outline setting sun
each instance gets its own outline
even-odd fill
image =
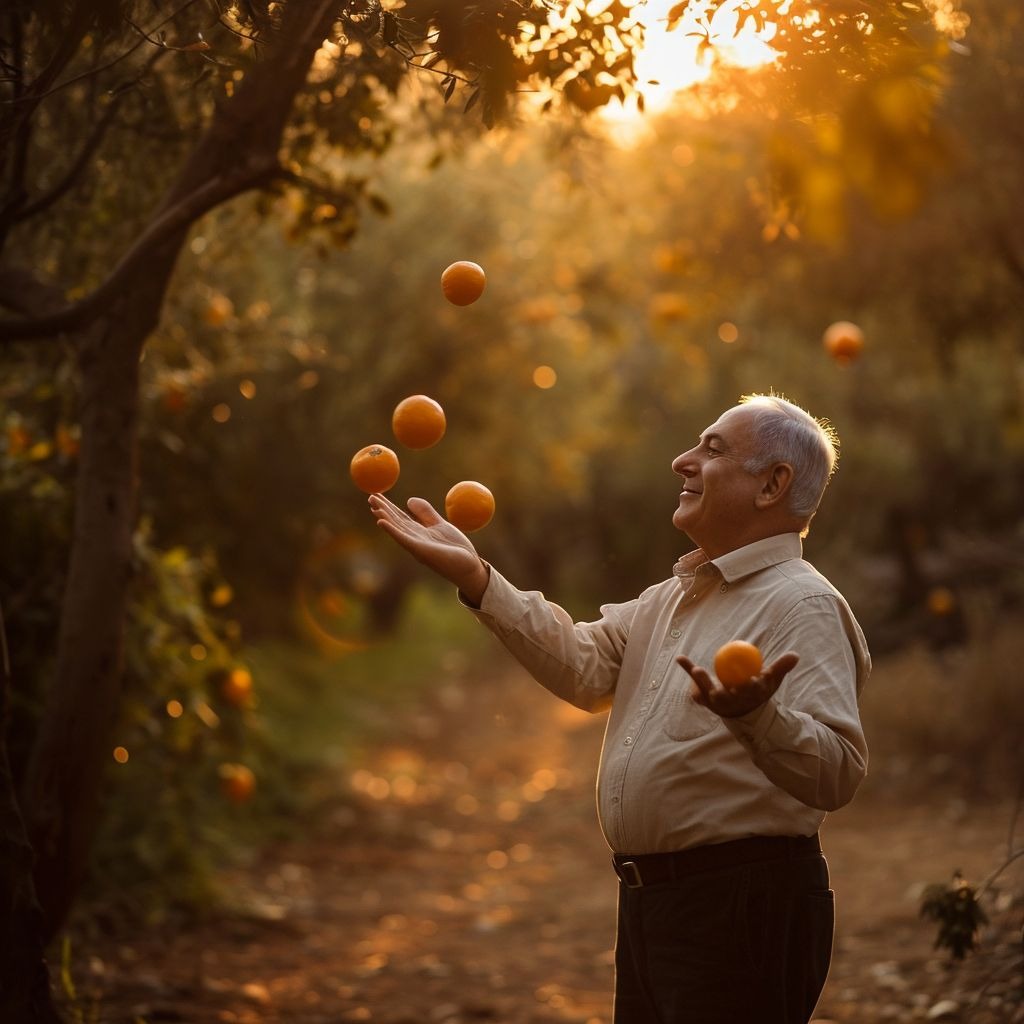
[[[715,65],[751,68],[771,63],[779,56],[769,43],[777,30],[773,24],[767,23],[760,27],[754,17],[747,18],[739,28],[744,0],[726,0],[711,12],[707,0],[695,0],[683,18],[670,31],[668,14],[675,5],[674,0],[648,0],[636,6],[636,16],[645,26],[645,42],[636,57],[637,82],[647,111],[657,111],[668,107],[679,92],[709,78]],[[634,116],[639,112],[634,98],[623,107],[606,107],[606,112],[614,119]]]

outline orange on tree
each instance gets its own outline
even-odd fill
[[[221,764],[218,770],[220,778],[222,792],[231,802],[240,803],[249,800],[255,791],[256,781],[254,773],[246,765],[235,763]]]
[[[399,477],[400,465],[396,453],[391,449],[379,444],[371,444],[359,450],[353,457],[350,464],[350,475],[357,486],[367,494],[382,493],[393,487]]]
[[[841,320],[833,323],[827,327],[823,335],[823,343],[826,350],[838,363],[843,364],[849,363],[859,356],[864,346],[864,333],[859,326],[849,321]]]
[[[239,708],[247,706],[251,702],[253,679],[248,669],[238,666],[229,671],[225,676],[221,685],[221,694],[227,702]]]
[[[471,532],[480,529],[488,524],[494,515],[495,503],[492,492],[485,486],[475,481],[461,481],[453,486],[448,492],[445,499],[445,514],[448,521],[464,532]]]
[[[956,608],[956,597],[953,591],[945,586],[938,585],[930,588],[927,594],[926,602],[928,610],[932,615],[939,617],[950,615]]]
[[[444,270],[441,277],[442,292],[447,300],[455,305],[466,306],[476,301],[483,293],[486,282],[485,272],[479,264],[469,261],[455,261]]]
[[[740,640],[726,642],[716,653],[714,659],[714,672],[723,685],[729,688],[743,686],[760,673],[762,666],[762,656],[760,650],[753,644]]]
[[[425,395],[413,395],[402,400],[395,407],[392,418],[392,429],[397,440],[410,449],[419,450],[428,448],[439,442],[446,432],[446,417],[443,409],[437,401]]]

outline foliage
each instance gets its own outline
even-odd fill
[[[119,913],[148,913],[168,900],[189,906],[200,905],[208,893],[210,874],[226,842],[216,822],[230,818],[233,809],[221,789],[218,769],[241,762],[258,771],[268,755],[266,740],[254,708],[227,700],[221,685],[229,671],[242,665],[237,624],[224,620],[218,608],[228,594],[211,558],[195,557],[183,548],[155,549],[144,522],[135,541],[137,573],[127,627],[125,698],[116,735],[122,760],[112,760],[108,769],[108,807],[93,861],[93,876],[107,902],[120,901]],[[145,826],[140,828],[138,808],[148,807]]]
[[[976,947],[979,928],[987,922],[987,916],[978,901],[976,891],[956,871],[951,885],[929,885],[922,898],[921,916],[938,923],[938,932],[935,942],[935,948],[948,950],[953,959],[961,960]]]
[[[913,634],[956,639],[955,617],[940,622],[925,609],[930,588],[954,583],[966,592],[995,586],[1009,605],[1021,597],[1015,571],[1020,392],[1014,309],[1020,286],[1010,273],[977,274],[990,260],[991,242],[983,229],[963,235],[976,203],[961,177],[991,167],[987,137],[974,141],[972,166],[935,184],[924,208],[895,225],[858,210],[845,237],[823,245],[775,215],[762,110],[741,107],[708,115],[686,108],[665,114],[630,149],[611,146],[595,128],[569,122],[463,145],[444,164],[434,167],[435,140],[411,125],[399,134],[400,156],[375,161],[376,186],[391,197],[391,216],[366,222],[346,250],[315,230],[282,251],[277,216],[292,223],[288,197],[261,208],[262,223],[242,207],[204,224],[182,265],[181,284],[148,357],[145,492],[160,528],[213,538],[252,620],[266,628],[271,617],[245,605],[267,590],[295,591],[312,551],[337,540],[362,556],[339,567],[332,584],[351,590],[351,571],[370,559],[389,577],[405,564],[377,542],[343,468],[357,447],[388,440],[390,409],[405,394],[424,391],[443,401],[453,426],[438,450],[404,454],[397,496],[420,493],[438,503],[455,479],[479,477],[495,491],[500,513],[477,541],[516,580],[560,593],[585,615],[597,599],[628,597],[671,563],[681,542],[664,515],[674,492],[668,465],[681,444],[742,392],[774,387],[836,422],[847,453],[807,545],[814,558],[849,590],[881,651]],[[457,312],[442,301],[436,277],[455,255],[479,259],[491,281],[484,301]],[[819,344],[826,323],[850,315],[869,332],[865,356],[853,367],[834,367]],[[949,108],[959,111],[964,94],[1003,92],[989,65],[963,64],[950,87]],[[993,548],[972,567],[952,550],[958,535],[985,532]],[[976,129],[966,113],[947,120],[949,134],[965,138]],[[554,388],[535,386],[536,367],[555,371]],[[200,497],[187,482],[200,474],[211,481]],[[220,424],[210,414],[223,403],[232,417]],[[212,311],[214,298],[231,311],[225,320]],[[246,275],[233,274],[234,259],[244,259]],[[564,557],[550,558],[553,537]]]
[[[390,731],[395,716],[426,700],[430,690],[469,670],[485,637],[470,616],[454,604],[439,601],[432,591],[419,588],[412,595],[400,629],[391,641],[350,650],[324,641],[324,634],[308,635],[304,642],[272,640],[251,647],[210,646],[202,660],[140,627],[145,616],[133,615],[133,646],[148,646],[145,679],[134,678],[119,736],[131,755],[124,764],[111,764],[106,818],[93,854],[91,878],[75,928],[84,935],[97,928],[158,921],[170,915],[204,916],[230,903],[234,895],[223,886],[224,871],[276,837],[294,839],[326,815],[336,815],[347,797],[347,780],[365,749]],[[200,561],[177,551],[153,554],[150,570],[175,597],[150,625],[165,633],[171,616],[192,618],[203,602],[205,572]],[[256,791],[250,800],[236,805],[222,792],[219,768],[225,763],[243,762],[256,773]],[[254,678],[253,698],[240,708],[226,699],[220,687],[224,667],[245,664]],[[324,621],[336,642],[352,633],[343,615]]]

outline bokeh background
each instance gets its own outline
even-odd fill
[[[677,93],[653,83],[685,64],[679,50],[623,87],[614,76],[560,71],[515,101],[488,131],[464,81],[376,67],[395,55],[366,41],[356,68],[338,43],[325,42],[284,137],[295,179],[235,198],[194,221],[179,255],[140,366],[137,511],[124,656],[124,686],[103,771],[103,809],[75,919],[86,932],[100,918],[115,929],[206,914],[225,894],[218,870],[306,827],[326,802],[367,799],[366,753],[451,676],[488,668],[500,656],[449,592],[378,532],[347,472],[352,453],[374,441],[396,447],[403,465],[392,499],[420,495],[440,506],[451,483],[476,478],[494,491],[498,512],[475,543],[518,586],[542,590],[580,619],[665,577],[688,541],[670,525],[678,491],[670,461],[742,393],[777,391],[835,425],[843,444],[839,469],[805,544],[806,555],[845,593],[864,627],[877,664],[864,704],[876,781],[912,804],[940,791],[974,803],[1011,798],[1023,777],[1020,608],[1024,593],[1024,246],[1020,206],[1024,175],[1022,15],[1016,0],[962,2],[925,5],[909,29],[878,10],[874,41],[837,33],[775,62],[740,68],[714,55],[729,40],[682,24],[665,38],[690,48],[694,82]],[[25,773],[53,674],[78,475],[81,405],[74,336],[5,343],[0,353],[0,596],[11,672],[6,742],[15,781]],[[43,212],[6,227],[9,250],[76,300],[100,283],[133,239],[238,73],[223,33],[195,37],[194,8],[172,23],[179,49],[137,81],[81,174]],[[102,111],[114,94],[84,85],[53,94],[36,121],[29,180],[58,189],[85,132],[74,111]],[[449,418],[443,442],[421,453],[398,448],[389,431],[394,403],[416,392],[437,398]],[[439,273],[456,258],[478,261],[489,275],[484,297],[464,309],[444,302]],[[65,74],[97,66],[89,52],[131,37],[114,3],[110,22],[90,29]],[[837,319],[859,324],[866,342],[857,359],[838,363],[822,346],[823,331]],[[627,15],[624,4],[588,4],[587,18]],[[649,38],[683,13],[650,10]],[[543,54],[545,33],[530,30],[523,45]],[[53,38],[70,31],[53,4]]]

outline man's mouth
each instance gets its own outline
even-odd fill
[[[699,496],[702,492],[696,490],[691,488],[685,487],[681,490],[680,496],[690,495]]]

